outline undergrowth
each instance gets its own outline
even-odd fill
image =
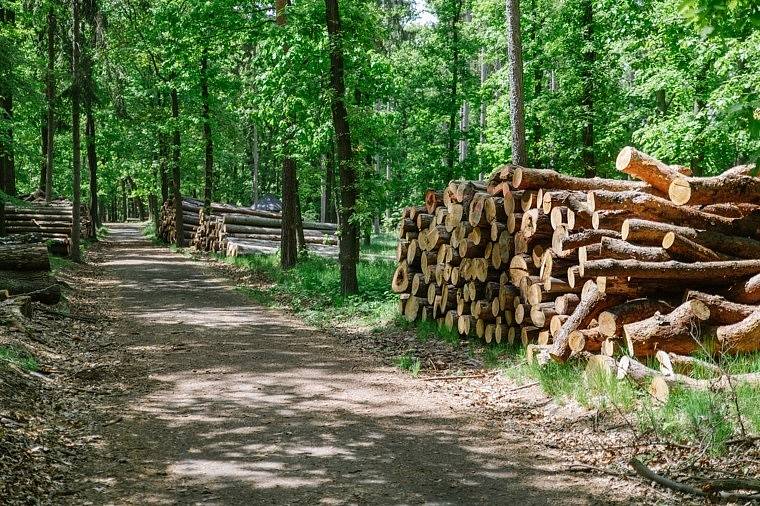
[[[397,357],[396,356],[395,363],[400,369],[408,371],[412,376],[417,377],[421,369],[421,362],[420,358],[414,356],[408,353],[407,353]]]
[[[27,371],[36,371],[39,367],[38,363],[34,357],[32,357],[25,353],[10,347],[0,347],[0,364],[3,362],[11,363]]]

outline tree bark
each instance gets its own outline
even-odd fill
[[[48,9],[47,20],[47,64],[46,87],[47,115],[47,126],[45,196],[47,203],[51,202],[53,190],[54,150],[55,118],[55,35],[57,22],[53,8]]]
[[[0,143],[0,169],[2,173],[0,177],[3,183],[2,188],[5,193],[12,196],[16,196],[15,154],[13,120],[14,116],[13,111],[13,89],[11,83],[6,83],[7,87],[0,91],[2,98],[0,102],[3,119],[7,126],[5,133],[5,140]],[[0,22],[7,25],[12,29],[15,25],[15,12],[10,8],[0,8]],[[13,69],[11,67],[9,74],[12,79]]]
[[[628,174],[636,178],[649,184],[664,194],[668,193],[669,188],[671,183],[681,175],[691,175],[691,170],[685,167],[679,166],[670,166],[632,147],[628,146],[621,150],[616,159],[616,169],[621,172]]]
[[[746,280],[743,280],[737,283],[728,290],[726,294],[730,299],[740,303],[751,304],[760,304],[760,273]]]
[[[710,294],[693,290],[691,290],[686,293],[684,300],[698,300],[706,305],[710,311],[710,318],[709,323],[713,325],[724,325],[735,324],[751,315],[757,308],[756,306],[729,301],[725,298],[719,295]]]
[[[0,270],[19,271],[50,271],[50,265],[47,248],[44,243],[34,243],[32,244],[17,244],[0,246]]]
[[[585,191],[602,190],[617,192],[632,190],[645,190],[647,185],[643,182],[596,178],[582,178],[565,175],[550,169],[533,169],[516,166],[512,168],[512,187],[517,190],[537,190],[551,187],[553,191],[545,193],[541,205],[549,207],[548,213],[554,205],[568,205],[564,202],[569,199],[578,200],[580,205],[585,204],[583,195],[563,190]],[[575,206],[571,209],[576,212],[582,210]]]
[[[459,75],[459,27],[462,5],[462,0],[454,0],[454,9],[451,20],[451,39],[452,49],[451,72],[451,84],[449,104],[449,119],[446,158],[447,172],[448,178],[454,178],[454,166],[455,162],[457,115],[459,111],[458,97]]]
[[[91,26],[92,30],[91,39],[91,46],[89,54],[83,60],[83,69],[85,73],[84,78],[86,83],[84,94],[84,103],[86,119],[85,133],[88,169],[89,173],[89,191],[90,203],[89,207],[90,215],[93,224],[96,229],[102,225],[102,220],[99,213],[99,209],[97,158],[95,131],[94,105],[95,99],[95,86],[93,74],[94,59],[93,54],[95,50],[97,37],[94,19],[91,19]]]
[[[668,302],[652,298],[643,298],[641,299],[632,300],[618,306],[613,307],[601,313],[598,318],[599,332],[606,337],[623,337],[623,325],[651,317],[656,313],[670,313],[674,308]]]
[[[523,75],[523,61],[521,37],[519,0],[506,0],[507,37],[509,68],[509,90],[512,154],[512,163],[516,165],[527,165],[527,155],[525,143],[525,121]]]
[[[668,232],[674,232],[694,241],[712,250],[742,258],[752,259],[760,258],[760,241],[748,238],[731,235],[726,235],[722,230],[698,230],[694,228],[638,219],[627,219],[621,227],[621,236],[623,240],[649,245],[661,246],[664,238]]]
[[[338,0],[325,0],[327,17],[327,27],[330,46],[330,60],[332,96],[332,111],[333,123],[337,141],[341,199],[341,235],[340,246],[341,292],[345,294],[358,293],[358,281],[356,271],[359,249],[358,227],[354,219],[358,191],[355,171],[352,158],[352,143],[345,101],[344,67],[341,37],[341,27]]]
[[[175,228],[178,232],[175,239],[175,245],[179,248],[184,246],[183,234],[179,233],[183,228],[183,222],[182,201],[180,183],[180,158],[181,154],[180,147],[179,110],[178,93],[176,87],[171,88],[171,104],[173,124],[172,153],[172,188],[175,217]]]
[[[675,261],[661,262],[642,262],[635,260],[600,259],[586,262],[584,268],[585,276],[591,277],[602,276],[609,276],[681,281],[714,282],[718,284],[727,284],[734,280],[760,273],[760,260],[741,260],[706,262],[683,263]]]
[[[741,203],[760,204],[760,178],[748,175],[732,175],[701,178],[678,177],[670,184],[668,192],[671,201],[679,205],[699,205],[721,203]]]
[[[583,24],[584,40],[585,46],[583,72],[583,91],[582,104],[584,111],[583,146],[582,160],[584,167],[584,174],[587,178],[596,176],[596,169],[593,124],[594,126],[594,70],[596,55],[594,48],[593,5],[593,0],[584,0],[583,7],[584,11]]]
[[[665,315],[657,314],[641,321],[624,325],[623,330],[627,343],[629,353],[633,356],[653,356],[659,350],[688,355],[700,349],[704,343],[709,352],[712,348],[710,344],[702,341],[700,323],[708,320],[710,316],[710,310],[705,304],[697,300],[689,300],[671,312]]]
[[[81,262],[80,240],[81,230],[81,155],[80,110],[80,97],[82,80],[80,55],[81,45],[81,25],[79,0],[72,0],[72,29],[73,33],[72,58],[72,83],[71,87],[72,127],[73,191],[71,242],[70,257],[73,262]]]
[[[717,337],[722,351],[728,353],[747,353],[757,351],[760,347],[760,308],[745,319],[737,323],[720,327],[717,330]]]
[[[610,237],[602,237],[600,241],[600,246],[599,258],[607,258],[623,260],[632,259],[647,262],[663,262],[673,260],[668,253],[662,247],[648,246],[641,246],[629,243],[623,240]]]
[[[211,132],[210,119],[209,91],[208,86],[208,47],[204,45],[202,52],[200,73],[202,104],[203,135],[205,143],[205,160],[204,183],[204,206],[210,213],[210,208],[213,197],[213,141]]]

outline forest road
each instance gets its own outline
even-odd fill
[[[338,339],[311,329],[288,315],[256,305],[202,263],[149,243],[135,224],[110,225],[111,235],[91,251],[98,275],[81,289],[107,301],[113,322],[112,377],[101,379],[122,392],[96,401],[105,423],[95,424],[101,447],[81,468],[81,490],[69,499],[78,504],[382,504],[498,504],[610,504],[611,492],[591,477],[561,470],[567,463],[553,461],[542,446],[532,445],[503,427],[481,420],[452,395],[437,391],[433,382],[421,381],[343,346]]]

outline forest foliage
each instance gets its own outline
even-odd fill
[[[286,156],[296,159],[302,212],[308,217],[319,217],[321,192],[329,173],[337,174],[330,104],[330,65],[324,1],[297,0],[287,7],[287,25],[276,26],[272,4],[234,0],[83,0],[83,56],[92,73],[83,92],[94,104],[100,197],[114,203],[122,191],[146,201],[150,194],[161,196],[161,173],[169,164],[168,141],[177,122],[181,133],[181,192],[202,196],[204,183],[203,105],[200,67],[207,54],[210,120],[214,154],[214,200],[247,205],[264,194],[280,195],[281,161]],[[525,0],[521,3],[528,158],[531,165],[581,175],[584,156],[592,156],[597,175],[613,176],[613,157],[630,143],[667,162],[690,165],[697,174],[708,175],[756,158],[760,143],[760,7],[751,0],[621,0]],[[500,0],[353,0],[340,2],[349,120],[360,187],[358,217],[365,228],[376,218],[418,200],[426,187],[440,187],[452,178],[474,178],[511,159],[504,2]],[[53,184],[56,195],[72,195],[71,98],[71,3],[63,0],[5,1],[0,32],[0,95],[13,101],[0,118],[0,140],[5,154],[13,153],[17,191],[24,194],[38,188],[43,158],[41,130],[45,123],[48,13],[55,13],[55,158]],[[177,89],[180,113],[175,121],[170,110],[170,89]],[[584,143],[583,132],[591,124],[594,141]],[[420,19],[420,7],[429,13]]]

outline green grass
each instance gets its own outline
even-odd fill
[[[418,358],[408,353],[397,357],[394,361],[398,368],[411,372],[409,373],[415,377],[419,374],[421,367],[421,360]]]
[[[28,355],[14,348],[6,347],[0,347],[0,362],[6,362],[14,364],[28,371],[36,371],[39,367],[38,363],[35,358]]]
[[[261,283],[256,287],[246,287],[243,291],[260,302],[279,303],[298,313],[311,324],[333,326],[337,323],[345,325],[359,325],[372,328],[385,327],[394,322],[397,311],[397,298],[390,290],[390,280],[395,266],[392,262],[383,260],[361,260],[356,267],[360,290],[356,295],[344,295],[340,293],[340,275],[338,263],[334,260],[312,255],[300,261],[294,268],[284,271],[279,268],[279,254],[265,255],[251,255],[239,257],[225,257],[224,261],[249,270]]]

